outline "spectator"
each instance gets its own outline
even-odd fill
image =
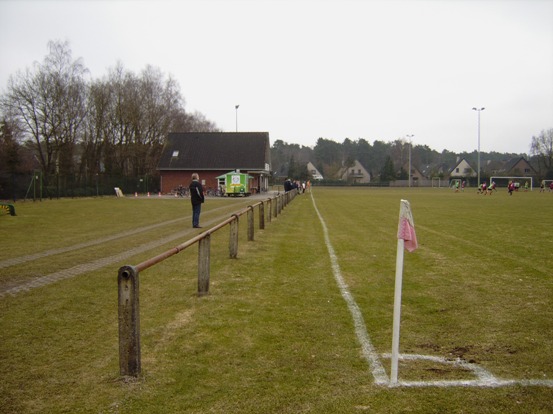
[[[196,173],[192,173],[192,181],[189,187],[193,214],[192,215],[192,220],[193,228],[202,228],[199,224],[202,203],[205,201],[203,189],[202,185],[199,181],[199,175]]]

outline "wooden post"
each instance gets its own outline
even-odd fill
[[[209,294],[210,272],[210,234],[208,234],[198,242],[198,295],[201,296]]]
[[[238,250],[238,238],[239,222],[239,218],[237,214],[233,215],[236,218],[230,224],[230,228],[229,251],[229,257],[234,259],[237,258]]]
[[[269,223],[272,221],[273,210],[272,205],[272,200],[270,197],[267,201],[267,211],[268,209],[267,219]]]
[[[253,241],[254,239],[254,213],[253,208],[252,206],[248,206],[247,214],[248,228],[248,241]]]
[[[265,215],[264,202],[262,201],[259,205],[259,229],[262,230],[265,228]]]
[[[140,333],[139,304],[139,272],[132,266],[122,266],[118,272],[118,309],[119,331],[119,356],[120,374],[123,376],[132,376],[136,377],[140,374],[141,370]]]

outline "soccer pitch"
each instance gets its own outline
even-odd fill
[[[119,377],[117,330],[117,270],[119,266],[137,264],[199,233],[191,228],[189,199],[115,197],[16,203],[17,216],[0,216],[0,232],[9,237],[0,253],[0,286],[5,292],[22,283],[31,288],[0,295],[0,406],[5,413],[65,412],[128,413],[174,412],[291,413],[411,412],[500,413],[549,413],[553,404],[553,283],[551,278],[553,206],[553,193],[519,192],[510,197],[505,189],[486,196],[467,190],[457,193],[448,189],[313,188],[312,194],[300,194],[262,230],[256,228],[255,241],[247,242],[246,220],[241,221],[238,259],[228,259],[228,231],[213,233],[210,295],[197,297],[197,248],[188,249],[140,274],[142,375],[137,381]],[[411,253],[405,252],[398,385],[390,384],[390,360],[399,203],[402,198],[410,201],[420,248]],[[253,201],[208,198],[202,212],[202,223],[207,229]],[[63,272],[67,275],[48,284],[32,284]]]
[[[519,193],[515,201],[501,193],[488,196],[447,191],[431,194],[426,191],[358,191],[319,191],[312,201],[325,232],[325,241],[332,261],[335,278],[355,322],[357,334],[377,384],[399,386],[462,386],[493,387],[511,385],[539,385],[553,387],[551,372],[543,371],[551,355],[542,355],[542,363],[538,362],[540,350],[551,350],[550,327],[546,319],[551,317],[551,281],[547,267],[547,251],[553,251],[553,245],[545,230],[545,222],[552,219],[551,196],[535,198],[535,194]],[[415,378],[391,384],[383,365],[383,359],[390,359],[389,353],[378,354],[370,338],[371,325],[366,331],[362,309],[353,298],[373,295],[363,291],[364,280],[368,286],[388,279],[390,288],[394,248],[393,238],[398,235],[393,223],[398,221],[400,193],[411,199],[421,249],[406,255],[406,293],[404,309],[407,315],[403,328],[405,353],[399,354],[408,379],[420,365],[435,365],[435,371],[441,374],[447,371],[450,378]],[[509,372],[498,366],[508,361],[512,370],[515,358],[520,357],[520,346],[512,341],[518,334],[533,345],[539,335],[544,334],[542,345],[522,347],[529,351],[523,364],[535,365],[534,378],[528,378],[529,366],[521,365],[518,375],[514,369]],[[543,311],[547,315],[543,321],[549,328],[532,333],[520,328],[539,317]],[[350,238],[360,243],[351,243],[341,252],[340,227],[346,228]],[[484,366],[488,358],[497,363],[500,379]],[[535,208],[532,220],[517,220],[525,208]],[[549,248],[544,251],[528,242],[536,237]],[[458,327],[466,326],[466,333],[475,339],[458,338]],[[366,271],[348,271],[353,262],[360,262]],[[328,227],[324,216],[341,225]],[[340,199],[344,203],[337,209],[330,205]],[[537,287],[545,294],[529,293]],[[451,222],[442,217],[452,216]],[[355,286],[350,293],[349,283]],[[336,239],[336,251],[332,239]]]

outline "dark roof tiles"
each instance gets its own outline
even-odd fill
[[[158,165],[158,170],[192,170],[207,169],[216,170],[251,169],[266,170],[266,164],[270,164],[270,145],[268,132],[238,132],[234,133],[224,132],[199,132],[197,133],[170,133],[168,137]]]

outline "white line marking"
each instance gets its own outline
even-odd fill
[[[476,364],[459,359],[452,360],[441,357],[424,355],[410,354],[399,354],[399,360],[425,360],[455,366],[469,371],[478,378],[474,380],[451,380],[429,381],[400,381],[394,386],[415,387],[450,387],[454,386],[461,387],[499,387],[516,385],[525,386],[540,386],[553,387],[553,380],[513,380],[499,379],[484,368]],[[386,353],[381,356],[388,359],[391,358],[391,354]]]
[[[460,359],[450,360],[442,357],[412,354],[399,354],[399,360],[426,360],[449,365],[453,365],[471,372],[478,379],[472,380],[412,381],[400,381],[392,383],[386,373],[379,357],[371,342],[360,310],[342,276],[337,257],[330,241],[327,227],[316,205],[313,194],[311,190],[311,197],[313,205],[322,226],[326,245],[329,253],[333,273],[342,295],[347,304],[354,321],[355,331],[362,348],[363,355],[368,362],[377,385],[392,387],[498,387],[518,385],[523,386],[538,386],[553,387],[553,380],[512,380],[498,379],[483,367]],[[383,358],[391,358],[391,354],[382,354]]]
[[[313,196],[313,192],[311,192],[312,203],[322,225],[326,244],[330,257],[333,273],[342,295],[348,306],[354,322],[356,335],[361,345],[363,354],[365,358],[368,362],[372,372],[376,384],[381,385],[389,384],[389,379],[372,344],[365,325],[360,309],[349,291],[348,287],[343,278],[341,272],[335,252],[329,238],[327,227],[317,207]]]

